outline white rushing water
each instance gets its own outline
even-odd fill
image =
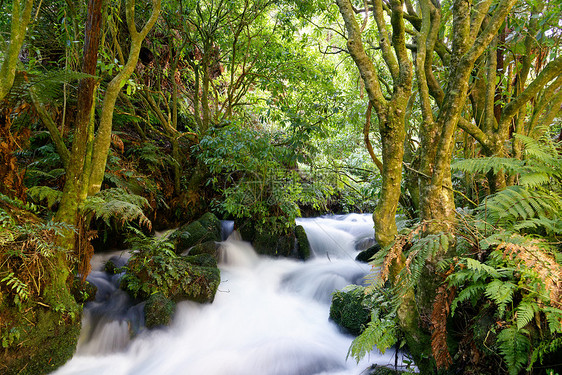
[[[306,262],[285,259],[258,257],[248,243],[230,240],[222,244],[221,283],[214,302],[206,305],[188,302],[178,304],[173,323],[168,327],[149,331],[142,328],[142,305],[132,306],[126,295],[115,288],[116,282],[104,278],[105,273],[95,272],[89,278],[102,278],[101,283],[105,285],[98,293],[97,300],[103,299],[101,294],[112,295],[108,302],[92,302],[85,310],[81,340],[76,355],[63,367],[57,371],[56,375],[85,374],[129,375],[175,374],[198,375],[359,375],[372,363],[393,365],[395,361],[394,353],[390,351],[383,355],[375,351],[358,364],[351,358],[346,360],[347,352],[353,337],[342,333],[334,323],[329,320],[329,307],[332,292],[352,283],[359,283],[371,267],[354,261],[354,243],[372,235],[372,221],[368,215],[299,220],[309,235],[316,257]],[[139,330],[134,339],[129,339],[130,332]]]

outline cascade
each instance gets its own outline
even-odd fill
[[[89,280],[99,286],[95,301],[90,303],[84,308],[83,326],[76,354],[67,364],[54,373],[58,375],[87,374],[129,375],[176,374],[204,375],[359,375],[372,363],[387,365],[393,365],[396,359],[391,349],[383,355],[375,350],[358,364],[346,355],[353,337],[344,333],[328,318],[332,291],[353,283],[360,283],[371,267],[355,261],[356,245],[373,235],[373,224],[368,215],[347,215],[298,220],[305,228],[315,256],[306,262],[289,259],[259,257],[248,243],[233,239],[235,233],[220,246],[221,283],[213,304],[179,303],[171,326],[150,330],[143,328],[142,314],[143,304],[137,304],[117,288],[119,275],[110,276],[98,269],[89,276]],[[231,232],[231,226],[226,223],[226,230]]]

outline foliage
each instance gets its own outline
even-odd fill
[[[214,136],[206,136],[200,140],[198,158],[204,162],[214,177],[208,183],[222,193],[221,203],[215,202],[226,215],[239,219],[252,218],[258,229],[267,228],[276,233],[283,233],[293,226],[295,218],[301,215],[298,204],[302,187],[299,176],[290,159],[290,149],[282,145],[274,146],[272,135],[240,128],[234,124],[216,130]],[[220,175],[225,176],[219,181]]]
[[[220,281],[220,273],[216,265],[216,259],[206,254],[193,257],[182,257],[175,254],[173,242],[166,238],[147,237],[141,232],[132,228],[133,235],[130,239],[133,253],[126,267],[126,273],[121,282],[122,287],[134,296],[145,299],[156,293],[161,293],[163,297],[176,301],[188,299],[200,302],[212,302]]]
[[[395,296],[392,301],[396,309],[400,304],[402,296],[418,284],[424,265],[438,253],[451,254],[439,260],[439,277],[445,281],[436,291],[431,317],[433,355],[439,367],[446,368],[453,365],[450,339],[462,341],[467,338],[450,332],[446,322],[454,317],[469,322],[466,329],[471,331],[477,348],[482,364],[487,356],[494,356],[494,350],[500,354],[510,374],[516,374],[525,367],[530,372],[536,364],[561,348],[562,336],[562,266],[558,263],[555,249],[548,243],[517,232],[521,228],[517,225],[531,217],[515,206],[525,206],[527,201],[510,200],[512,210],[500,209],[485,202],[475,210],[475,215],[465,214],[459,217],[460,223],[449,232],[424,236],[424,222],[402,233],[390,247],[378,253],[373,264],[380,267],[380,275],[372,273],[368,290],[376,290],[385,280],[393,280]],[[544,220],[545,216],[557,214],[551,205],[541,202],[535,205],[544,209],[533,211],[532,216],[538,220]],[[369,347],[379,343],[382,339],[373,334],[364,336],[366,349],[357,353],[361,356],[367,353]],[[496,216],[481,216],[485,203],[489,209],[507,219],[499,222],[504,226],[494,226],[498,221]],[[392,268],[396,261],[402,264],[400,272],[392,276]],[[552,202],[552,196],[534,194],[536,199]],[[481,314],[488,316],[492,324],[484,325]],[[480,218],[488,218],[488,222],[484,224]],[[521,191],[528,191],[522,187],[515,187]]]
[[[497,346],[504,359],[511,374],[517,374],[526,364],[530,370],[538,359],[553,351],[557,350],[559,346],[545,347],[542,342],[560,337],[562,330],[560,323],[562,316],[561,291],[559,286],[562,280],[562,268],[548,251],[546,244],[517,236],[510,238],[488,240],[496,247],[488,255],[486,261],[482,262],[472,258],[460,258],[456,264],[456,271],[447,277],[448,284],[460,291],[453,301],[450,315],[454,315],[462,304],[469,303],[473,306],[487,300],[495,305],[495,318],[499,327],[504,328],[489,327],[489,331],[497,333]],[[537,330],[544,332],[542,337],[536,336],[533,332]]]
[[[140,224],[150,230],[152,226],[151,222],[144,214],[143,209],[149,206],[147,200],[143,197],[129,193],[122,189],[116,188],[114,189],[106,189],[93,196],[87,198],[83,210],[86,215],[91,215],[97,219],[101,219],[109,226],[116,224],[122,226],[127,223],[138,220]]]
[[[60,202],[63,193],[61,191],[53,189],[47,186],[33,186],[27,190],[28,196],[37,202],[46,201],[47,208],[51,208]]]
[[[351,286],[351,289],[344,289],[343,293],[350,293],[356,298],[358,293],[362,293],[361,303],[361,307],[369,311],[368,323],[362,327],[362,331],[353,341],[348,352],[348,357],[351,356],[358,361],[373,349],[374,345],[383,353],[398,342],[400,338],[400,333],[398,329],[395,305],[391,300],[388,289],[380,288],[369,291],[364,287]]]
[[[6,295],[10,295],[15,305],[20,307],[31,298],[39,298],[42,294],[44,282],[42,276],[47,268],[54,268],[54,257],[59,253],[68,253],[65,249],[56,244],[55,238],[64,231],[71,229],[65,224],[49,222],[33,222],[18,224],[4,209],[0,207],[0,263],[3,267],[0,271],[0,291]]]

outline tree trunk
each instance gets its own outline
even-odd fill
[[[12,87],[15,77],[16,66],[18,62],[18,57],[26,35],[26,30],[30,20],[33,4],[33,0],[13,0],[12,5],[12,15],[11,22],[10,41],[7,50],[4,54],[2,63],[0,67],[0,101],[2,101]]]
[[[126,15],[129,32],[131,39],[131,44],[128,59],[121,71],[114,77],[107,87],[102,106],[102,111],[100,117],[100,122],[93,146],[92,165],[92,170],[89,179],[88,195],[93,195],[100,191],[104,176],[111,140],[113,112],[118,95],[125,83],[134,71],[138,60],[143,40],[156,22],[160,13],[161,7],[161,0],[152,0],[152,12],[149,19],[141,31],[137,31],[134,15],[135,0],[128,0],[126,4]]]

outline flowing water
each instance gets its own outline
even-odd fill
[[[221,283],[214,302],[206,305],[188,302],[178,304],[173,322],[169,327],[153,330],[143,329],[142,304],[136,304],[123,292],[118,289],[118,276],[111,277],[102,271],[94,271],[88,278],[98,286],[96,300],[85,307],[81,336],[75,356],[55,374],[130,375],[175,374],[198,375],[358,375],[372,364],[393,365],[396,359],[394,352],[388,351],[383,355],[375,351],[358,364],[352,358],[345,360],[352,337],[343,333],[329,319],[329,307],[332,292],[352,283],[361,283],[370,266],[353,261],[359,247],[366,246],[373,234],[373,223],[369,215],[347,215],[298,220],[307,232],[314,256],[306,262],[258,256],[248,243],[229,239],[221,244]],[[97,259],[97,266],[101,267],[103,260]]]

